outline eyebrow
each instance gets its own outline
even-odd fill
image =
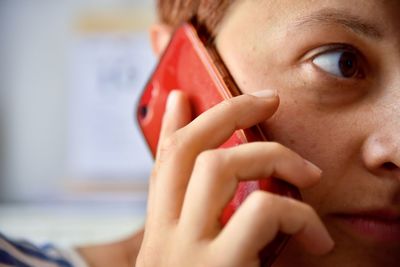
[[[364,21],[359,17],[349,14],[344,11],[330,8],[326,8],[318,11],[317,12],[300,18],[295,21],[294,26],[296,27],[321,23],[332,24],[338,24],[343,26],[355,32],[366,36],[373,39],[382,39],[383,35],[382,31],[374,25],[368,22]]]

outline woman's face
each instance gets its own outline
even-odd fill
[[[322,182],[313,188],[302,192],[304,200],[317,210],[336,243],[336,247],[329,255],[321,257],[307,255],[292,241],[279,260],[276,266],[293,266],[293,261],[299,266],[397,266],[400,261],[400,33],[400,2],[396,0],[303,0],[299,1],[283,0],[254,1],[244,0],[235,3],[228,12],[218,30],[216,44],[221,55],[241,89],[244,93],[271,88],[278,90],[281,102],[279,109],[272,119],[264,123],[263,127],[269,139],[278,141],[315,163],[323,170]]]

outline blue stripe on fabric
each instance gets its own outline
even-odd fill
[[[47,243],[45,244],[40,246],[39,248],[43,251],[56,251],[57,249],[53,244]]]
[[[27,265],[16,258],[12,255],[8,253],[8,252],[1,249],[0,250],[0,263],[9,265],[19,267],[29,267],[31,266]]]
[[[64,259],[60,258],[55,258],[45,254],[45,253],[38,248],[29,243],[24,242],[25,246],[20,243],[17,242],[9,239],[0,233],[0,238],[4,240],[14,247],[18,250],[25,254],[35,258],[53,263],[54,263],[61,267],[73,267],[73,265]]]

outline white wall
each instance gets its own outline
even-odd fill
[[[1,157],[0,198],[10,200],[39,199],[60,196],[65,190],[64,186],[68,175],[67,161],[68,141],[68,105],[69,76],[71,44],[75,38],[74,23],[82,12],[109,12],[113,10],[130,9],[148,10],[149,24],[152,19],[153,1],[139,0],[69,0],[58,1],[49,0],[0,0],[0,113],[0,151],[3,151]],[[133,178],[145,183],[151,165],[151,161],[141,140],[134,140],[137,150],[133,152],[132,157],[145,157],[146,162],[139,171],[140,177],[135,177],[135,173],[131,173]],[[151,67],[145,63],[144,67],[150,71]]]

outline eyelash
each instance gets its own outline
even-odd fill
[[[358,80],[365,79],[367,74],[367,66],[365,58],[359,50],[352,45],[340,43],[331,44],[320,47],[315,49],[311,51],[311,55],[307,61],[312,64],[312,66],[322,73],[326,75],[331,78],[335,79],[337,81],[348,82]],[[330,73],[314,63],[315,59],[321,56],[335,53],[346,52],[353,53],[356,57],[358,62],[357,67],[357,74],[353,77],[341,77],[337,75]]]

